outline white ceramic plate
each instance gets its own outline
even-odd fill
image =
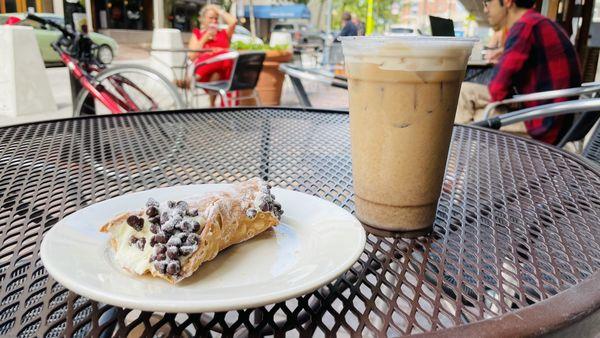
[[[185,199],[211,191],[227,189],[224,185],[191,185],[163,188],[128,194],[91,205],[64,218],[47,233],[42,243],[40,254],[44,265],[52,277],[69,289],[79,294],[103,303],[148,311],[171,312],[207,312],[233,310],[256,307],[274,303],[306,294],[330,282],[352,266],[364,249],[366,238],[364,230],[356,218],[343,209],[327,201],[305,194],[273,187],[272,192],[283,207],[284,213],[280,225],[250,240],[231,247],[221,253],[212,261],[205,263],[190,277],[174,286],[163,280],[129,274],[121,269],[112,258],[107,235],[99,232],[99,228],[111,217],[121,212],[143,208],[148,198],[152,197],[160,201]]]

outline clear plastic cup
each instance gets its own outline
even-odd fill
[[[350,113],[350,124],[355,201],[357,217],[364,223],[375,228],[400,232],[423,231],[432,227],[442,183],[459,93],[469,56],[476,39],[414,36],[380,37],[345,37],[341,39],[349,83]]]

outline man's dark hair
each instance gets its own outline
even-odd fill
[[[345,21],[350,21],[351,19],[351,14],[348,12],[344,12],[342,16],[342,20]]]
[[[515,3],[517,7],[524,8],[531,8],[535,5],[536,1],[534,0],[515,0]]]
[[[536,1],[537,0],[516,0],[514,1],[516,6],[522,8],[531,8],[535,5]],[[500,5],[503,6],[504,6],[504,0],[499,0]]]

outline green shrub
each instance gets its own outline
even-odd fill
[[[245,43],[241,41],[232,42],[230,48],[236,50],[257,50],[266,51],[270,50],[275,51],[283,51],[288,50],[289,46],[288,44],[282,45],[277,45],[272,47],[266,44],[260,43]]]

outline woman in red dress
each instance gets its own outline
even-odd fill
[[[203,7],[199,16],[201,24],[201,29],[195,28],[192,32],[193,34],[189,42],[189,49],[212,49],[212,52],[202,53],[190,53],[189,58],[196,63],[205,61],[217,55],[227,52],[229,49],[230,43],[237,21],[235,17],[223,10],[219,6],[210,4]],[[196,68],[196,81],[206,82],[227,79],[230,75],[233,64],[231,61],[221,61]],[[228,25],[226,29],[218,29],[219,17]],[[210,98],[211,106],[214,106],[215,100],[215,96],[211,94]]]

